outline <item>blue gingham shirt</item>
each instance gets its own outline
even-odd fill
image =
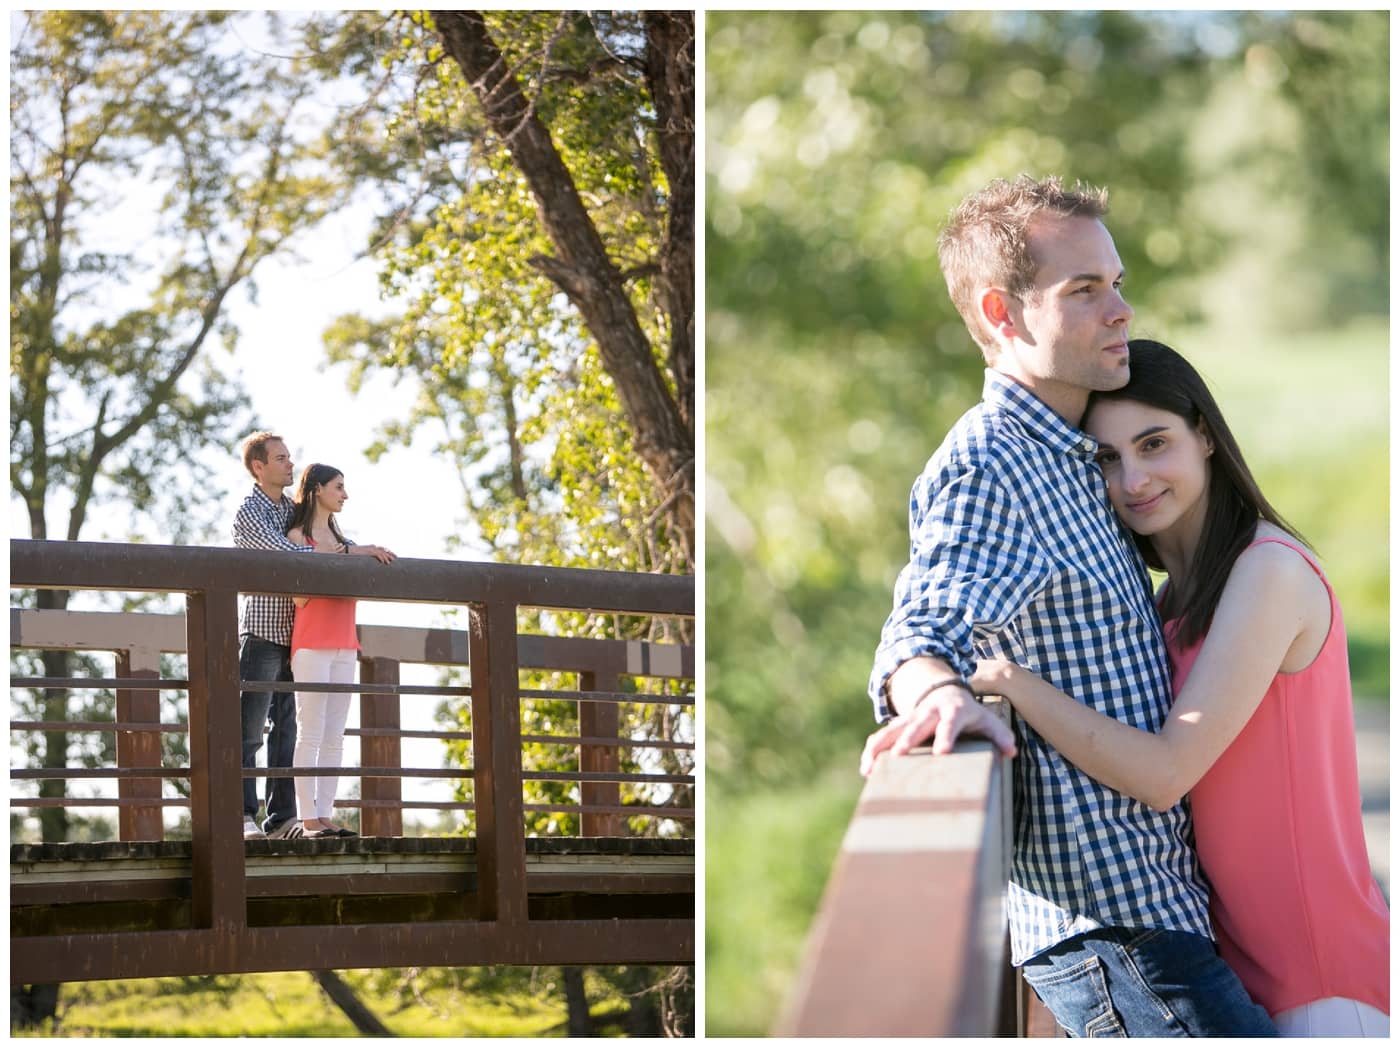
[[[285,530],[291,520],[294,507],[292,500],[284,493],[278,501],[272,500],[256,483],[238,510],[233,527],[234,544],[241,548],[311,552],[311,547],[299,546],[286,537]],[[240,638],[250,634],[274,643],[290,646],[295,606],[289,596],[259,594],[244,594],[240,600]]]
[[[1110,508],[1093,441],[1007,376],[987,370],[982,401],[957,423],[915,484],[911,497],[911,560],[896,582],[893,612],[884,626],[869,685],[878,720],[889,716],[886,682],[901,663],[920,655],[941,657],[963,676],[972,673],[975,658],[1003,658],[1019,664],[1102,713],[1145,730],[1159,730],[1171,705],[1169,667],[1146,567]],[[1014,965],[1068,938],[1101,927],[1166,928],[1210,936],[1207,888],[1197,864],[1189,812],[1183,803],[1162,814],[1099,783],[1069,763],[1018,716],[1013,716],[1019,752],[1014,760],[1014,845],[1008,904]]]

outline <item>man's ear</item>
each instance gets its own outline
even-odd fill
[[[1006,290],[998,288],[984,288],[980,294],[978,305],[982,318],[991,330],[1007,338],[1013,337],[1016,333],[1017,318],[1014,312],[1016,301]]]

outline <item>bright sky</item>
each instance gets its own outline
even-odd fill
[[[334,216],[294,240],[295,254],[265,260],[255,271],[259,301],[253,305],[244,286],[231,293],[225,312],[242,333],[232,359],[209,343],[220,368],[235,378],[249,396],[256,422],[285,436],[298,470],[316,460],[343,470],[350,499],[338,520],[351,539],[387,546],[403,558],[491,560],[467,517],[461,481],[453,464],[426,450],[441,434],[425,434],[418,447],[394,448],[372,465],[363,454],[381,422],[405,417],[417,390],[412,375],[396,384],[389,375],[373,376],[354,397],[346,389],[347,368],[328,366],[321,333],[337,315],[354,311],[377,316],[394,308],[381,301],[374,260],[360,257],[365,248],[370,215],[363,205]],[[105,210],[88,230],[101,245],[130,250],[155,225],[143,205],[154,203],[154,187],[136,184],[114,192],[121,206]],[[226,457],[211,452],[205,459],[216,467],[209,488],[222,494],[226,519],[213,541],[232,546],[231,519],[253,483],[237,455],[242,433],[232,436]],[[360,603],[359,622],[396,625],[439,624],[434,606]],[[120,504],[94,505],[81,538],[98,541],[126,534],[127,522]],[[403,727],[429,729],[438,699],[418,696],[403,699]],[[404,740],[405,766],[436,767],[442,765],[440,743]],[[445,787],[425,779],[404,779],[405,800],[444,795]],[[67,499],[61,495],[51,498],[48,513],[50,534],[61,534],[67,523]],[[10,535],[28,538],[29,529],[23,506],[11,493]],[[405,684],[434,683],[434,669],[405,667],[401,678]],[[347,738],[345,763],[359,763],[358,739]],[[446,539],[451,534],[465,543],[448,557]],[[358,705],[352,705],[349,727],[358,724]],[[97,606],[78,595],[73,607]],[[256,37],[256,27],[245,24],[245,31]]]

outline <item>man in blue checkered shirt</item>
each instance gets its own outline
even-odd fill
[[[861,766],[867,774],[882,752],[904,753],[932,737],[934,754],[947,753],[961,733],[984,734],[1015,761],[1015,842],[1008,896],[1013,961],[1063,1026],[1076,1036],[1275,1035],[1274,1027],[1214,950],[1207,914],[1207,888],[1196,862],[1186,805],[1161,813],[1096,782],[1064,759],[1017,717],[1014,733],[976,700],[966,681],[978,657],[1011,659],[1100,711],[1148,731],[1161,727],[1170,706],[1169,668],[1146,568],[1109,506],[1093,440],[1078,428],[1090,391],[1118,389],[1129,380],[1128,325],[1133,313],[1121,294],[1122,264],[1102,219],[1108,209],[1104,191],[1021,177],[1013,183],[997,180],[955,209],[938,248],[950,294],[987,360],[983,400],[957,423],[915,484],[911,498],[911,559],[896,583],[894,608],[882,632],[869,688],[881,726],[868,741]]]
[[[283,438],[268,431],[258,431],[245,439],[241,448],[244,465],[256,483],[239,508],[232,530],[237,547],[301,553],[353,553],[371,555],[386,563],[396,558],[392,551],[376,546],[347,544],[343,545],[300,546],[290,541],[285,534],[294,506],[283,490],[293,482],[293,461]],[[243,596],[240,612],[240,678],[245,681],[291,682],[290,650],[294,605],[290,596],[249,593]],[[296,714],[294,692],[244,691],[241,695],[243,768],[255,768],[265,726],[271,721],[267,736],[269,769],[293,767],[296,738]],[[292,778],[267,778],[266,819],[260,827],[256,821],[259,804],[255,778],[243,779],[244,839],[300,836],[302,825],[298,819]]]
[[[284,440],[275,434],[262,430],[247,437],[241,447],[244,466],[256,482],[237,512],[232,529],[237,547],[311,553],[313,548],[298,546],[284,534],[294,505],[283,490],[293,484],[294,464]],[[249,594],[242,596],[240,611],[240,678],[246,681],[291,682],[290,648],[294,606],[290,596]],[[292,767],[296,736],[295,694],[289,689],[281,692],[247,691],[241,694],[243,768],[255,768],[267,726],[268,768]],[[261,827],[256,822],[259,804],[256,779],[243,779],[244,837],[250,839],[272,834],[279,836],[296,835],[299,829],[293,781],[287,777],[266,779],[266,820]]]

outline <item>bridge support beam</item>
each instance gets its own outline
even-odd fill
[[[246,928],[231,932],[204,930],[31,937],[11,940],[11,985],[179,975],[369,967],[610,964],[692,964],[694,959],[694,921],[679,919],[650,920],[531,921],[527,933],[492,922],[456,922],[262,928]]]
[[[230,589],[214,589],[186,595],[189,662],[189,735],[193,861],[191,882],[193,925],[222,934],[246,926],[244,846],[241,830],[242,802],[241,695],[239,685],[237,591]]]
[[[122,768],[157,768],[163,762],[160,730],[145,731],[119,731],[116,736],[117,767]],[[118,813],[118,838],[123,841],[164,839],[164,827],[161,805],[148,806],[121,806]],[[117,721],[159,724],[160,712],[160,692],[118,688],[115,693]],[[160,652],[151,648],[119,650],[116,654],[116,677],[128,679],[158,679],[160,675]],[[122,800],[161,799],[163,782],[157,779],[119,779],[117,796]]]
[[[367,805],[361,808],[360,834],[367,837],[395,837],[403,835],[402,783],[400,778],[367,777],[361,779],[361,798],[365,801],[389,805],[385,807]],[[400,696],[361,694],[360,699],[360,724],[362,729],[399,729],[401,724]],[[401,740],[394,736],[363,735],[361,739],[361,765],[367,767],[396,768],[401,766]],[[400,684],[400,667],[397,661],[384,658],[370,658],[360,660],[360,682],[384,685]]]
[[[471,605],[472,623],[469,660],[471,686],[473,767],[477,825],[480,915],[483,921],[493,921],[506,926],[523,926],[528,920],[520,721],[519,672],[517,657],[516,605],[507,601]]]

